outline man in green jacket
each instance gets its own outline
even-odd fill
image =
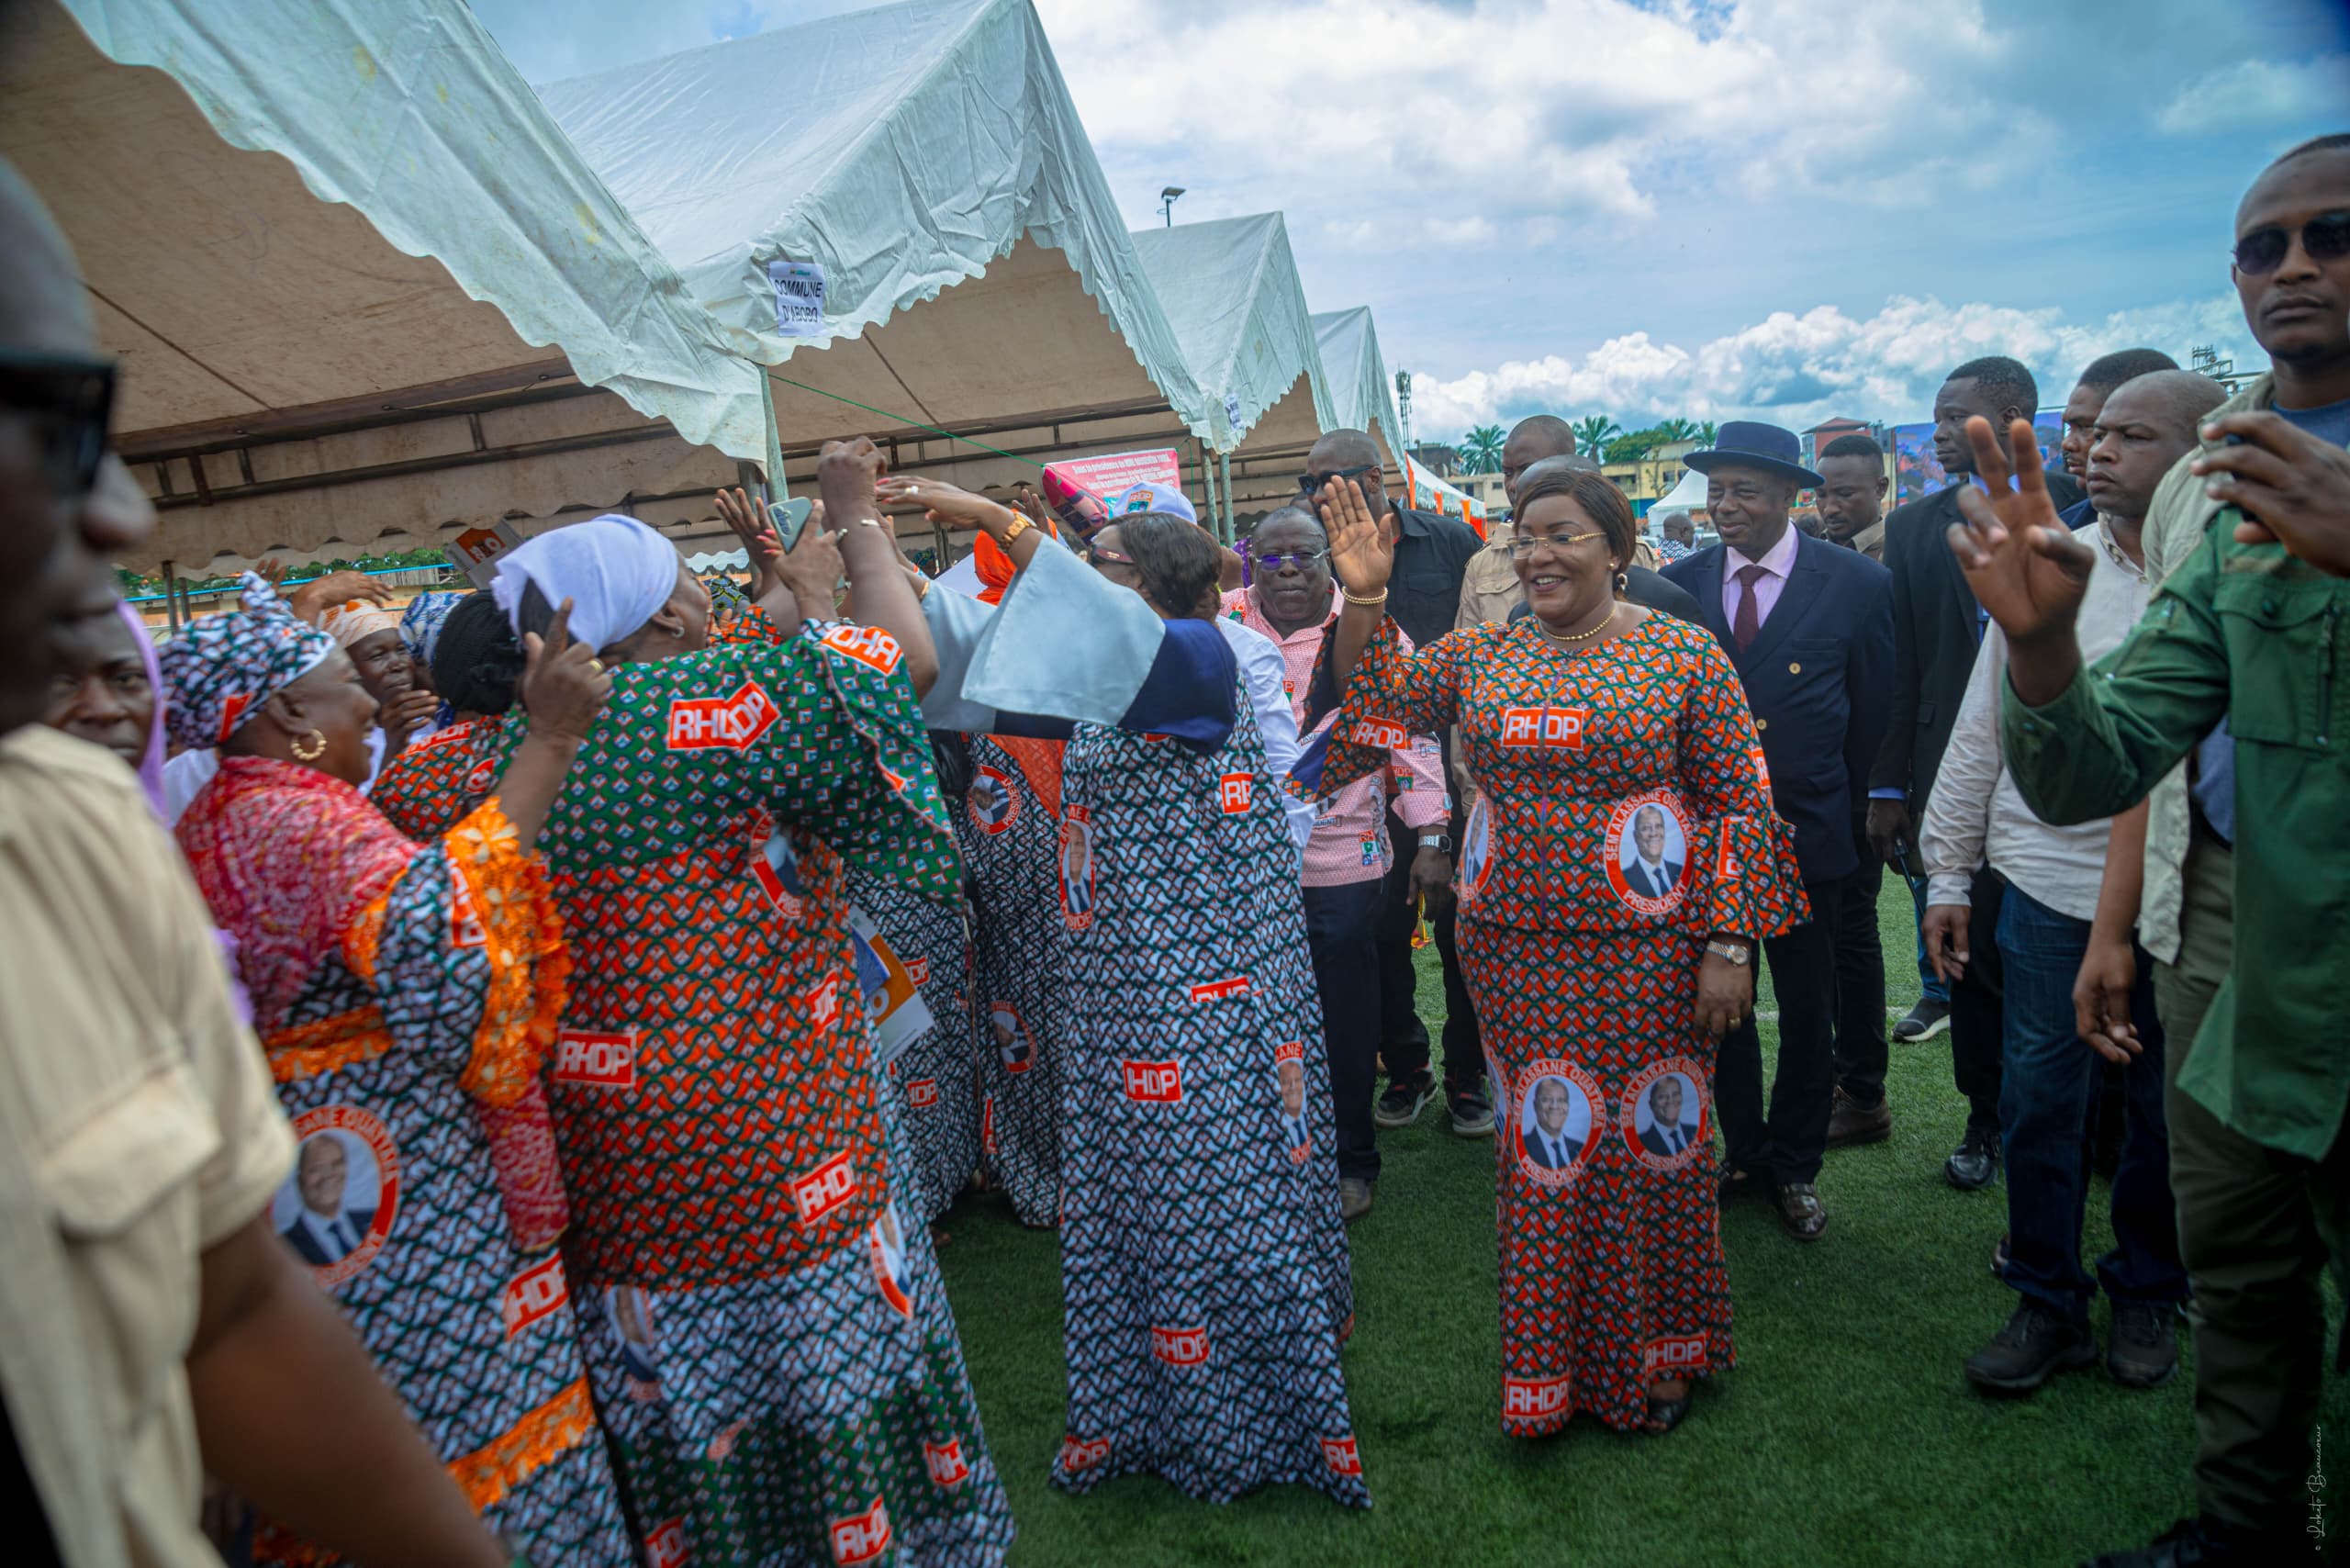
[[[2325,1534],[2322,1494],[2308,1490],[2323,1357],[2321,1270],[2342,1260],[2350,1193],[2350,1145],[2341,1136],[2350,1089],[2350,135],[2297,147],[2260,174],[2237,212],[2234,277],[2252,331],[2275,362],[2271,407],[2221,413],[2185,465],[2216,511],[2120,649],[2084,670],[2073,625],[2089,568],[2085,549],[2058,526],[2035,450],[2019,436],[2014,491],[1987,423],[1968,430],[1989,494],[1965,496],[1950,541],[1977,598],[2010,639],[2001,741],[2018,789],[2048,823],[2076,823],[2132,808],[2189,754],[2199,752],[2196,834],[2221,848],[2211,817],[2224,814],[2232,847],[2234,945],[2226,970],[2176,1066],[2166,1099],[2181,1244],[2195,1292],[2199,1513],[2147,1549],[2098,1561],[2132,1568],[2279,1561]]]

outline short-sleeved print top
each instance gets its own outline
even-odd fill
[[[1774,935],[1807,917],[1789,827],[1773,812],[1758,736],[1736,671],[1709,633],[1667,617],[1651,614],[1636,630],[1595,646],[1566,648],[1548,640],[1532,619],[1455,630],[1416,655],[1401,653],[1391,619],[1360,657],[1334,730],[1321,787],[1326,794],[1377,767],[1405,735],[1456,726],[1477,795],[1458,849],[1456,888],[1462,917],[1529,929],[1619,931],[1662,925],[1691,931]]]

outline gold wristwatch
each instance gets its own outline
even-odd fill
[[[1734,965],[1743,967],[1751,963],[1751,948],[1750,944],[1710,939],[1706,943],[1706,951],[1722,958]]]

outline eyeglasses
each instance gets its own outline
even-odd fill
[[[1091,561],[1096,564],[1105,563],[1130,566],[1135,564],[1131,556],[1096,546],[1090,551]]]
[[[1356,478],[1377,470],[1378,464],[1367,464],[1325,473],[1305,472],[1300,475],[1298,482],[1301,494],[1316,495],[1330,483],[1337,480]]]
[[[0,352],[0,407],[29,417],[38,427],[45,478],[52,497],[61,501],[75,500],[89,494],[105,454],[117,372],[113,362]]]
[[[1253,555],[1257,566],[1269,573],[1277,573],[1292,567],[1301,572],[1310,572],[1329,559],[1328,549]]]
[[[1595,531],[1572,534],[1529,534],[1520,532],[1511,538],[1509,548],[1513,558],[1526,558],[1538,547],[1546,545],[1565,548],[1591,540],[1605,538],[1604,532]]]
[[[2238,240],[2232,253],[2238,271],[2249,275],[2266,275],[2280,268],[2288,253],[2293,237],[2299,234],[2305,253],[2312,263],[2333,262],[2350,254],[2350,211],[2324,213],[2295,230],[2273,225],[2254,230]]]

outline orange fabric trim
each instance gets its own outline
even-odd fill
[[[533,1084],[554,1043],[567,995],[570,963],[558,913],[538,857],[523,848],[495,795],[458,823],[444,838],[453,876],[462,879],[483,932],[490,965],[490,981],[467,1069],[459,1081],[464,1092],[492,1107],[511,1104]]]
[[[282,1030],[266,1036],[263,1044],[274,1081],[283,1084],[311,1078],[387,1053],[394,1047],[379,1008],[371,1004],[354,1011]]]
[[[450,1462],[446,1467],[477,1513],[498,1504],[528,1477],[597,1431],[597,1424],[587,1378],[583,1375],[485,1447]]]
[[[477,1514],[501,1502],[528,1477],[597,1431],[597,1425],[587,1380],[584,1375],[485,1447],[449,1462],[445,1467]],[[344,1561],[334,1553],[297,1537],[275,1522],[263,1518],[256,1529],[252,1551],[255,1562],[296,1568],[329,1568]]]
[[[988,738],[1012,758],[1042,804],[1057,818],[1061,815],[1061,786],[1065,742],[991,734]]]

